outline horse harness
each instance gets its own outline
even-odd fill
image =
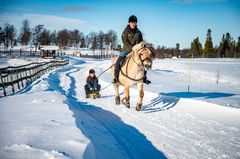
[[[125,77],[129,79],[138,82],[136,81],[140,81],[143,80],[145,75],[144,75],[140,78],[139,79],[135,79],[129,76],[128,73],[128,65],[131,58],[133,58],[134,64],[135,62],[138,66],[142,66],[144,65],[144,61],[148,60],[151,61],[153,60],[149,58],[142,59],[141,57],[141,53],[146,50],[149,49],[145,47],[141,49],[140,53],[138,53],[139,58],[141,62],[141,64],[138,64],[135,60],[132,52],[131,55],[130,54],[122,65],[120,69],[121,74]],[[127,64],[126,67],[126,74],[123,72],[122,67],[126,64]]]

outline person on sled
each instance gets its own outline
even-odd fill
[[[96,94],[96,97],[100,97],[100,94],[99,94],[101,87],[99,83],[98,84],[98,79],[96,75],[95,76],[95,71],[94,69],[90,69],[89,72],[89,74],[86,80],[85,91],[86,94],[86,98],[90,98],[90,94]]]
[[[123,61],[126,57],[132,50],[132,47],[137,44],[143,41],[142,35],[141,31],[137,28],[137,17],[133,15],[131,16],[130,16],[128,20],[128,24],[124,31],[123,30],[122,37],[123,47],[121,52],[120,53],[118,58],[114,66],[115,67],[114,74],[114,78],[112,83],[116,83],[118,82],[118,78],[120,70],[121,61]],[[150,85],[151,81],[147,80],[146,74],[147,72],[145,70],[145,75],[143,79],[143,82]]]

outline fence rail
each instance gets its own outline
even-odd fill
[[[20,89],[22,88],[20,87],[24,87],[24,84],[27,85],[29,81],[32,82],[48,71],[53,69],[56,67],[67,65],[70,62],[67,60],[60,60],[62,61],[57,60],[55,61],[38,63],[38,62],[31,63],[26,65],[16,66],[11,66],[3,68],[0,68],[0,90],[2,90],[4,96],[7,96],[7,91],[6,91],[10,86],[13,94],[14,92],[15,94],[15,85],[17,85],[17,88]]]
[[[87,50],[80,51],[82,50],[72,50],[72,52],[69,52],[69,50],[60,50],[56,51],[55,56],[56,56],[70,55],[75,57],[92,58],[101,59],[112,58],[119,54],[118,53],[117,51],[107,51],[109,52],[103,51],[102,53],[98,51],[94,52],[90,49],[89,50],[85,51]],[[8,50],[0,50],[0,56],[4,55],[7,56],[41,56],[41,54],[39,50],[36,51],[32,49],[30,50],[18,49],[16,50],[10,49]]]

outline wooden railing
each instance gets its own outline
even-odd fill
[[[38,63],[36,62],[25,65],[17,66],[16,67],[12,66],[7,67],[3,68],[0,68],[0,90],[4,91],[3,92],[3,95],[6,96],[7,94],[7,89],[8,91],[10,86],[11,87],[10,89],[13,93],[17,92],[15,91],[15,87],[17,84],[17,88],[20,89],[26,85],[30,82],[32,82],[48,71],[49,71],[55,68],[56,67],[67,65],[69,62],[68,60],[62,60],[60,61],[55,61]]]

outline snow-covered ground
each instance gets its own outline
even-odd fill
[[[240,158],[240,86],[239,77],[240,59],[193,59],[192,65],[190,94],[187,90],[191,59],[172,59],[154,60],[153,70],[148,73],[148,78],[153,81],[151,85],[145,85],[144,106],[140,112],[134,111],[138,93],[136,86],[131,88],[131,109],[126,108],[122,105],[116,106],[114,102],[114,90],[111,85],[101,92],[102,96],[100,99],[86,99],[83,88],[88,70],[94,67],[98,75],[111,65],[111,60],[99,60],[70,58],[70,65],[51,72],[21,91],[17,95],[0,98],[0,158],[125,158],[205,158]],[[102,89],[111,83],[110,71],[108,71],[99,78]]]
[[[193,61],[190,59],[165,59],[161,60],[157,60],[154,64],[153,69],[149,74],[149,78],[153,80],[153,84],[146,87],[146,89],[152,92],[158,92],[162,94],[162,95],[173,96],[181,98],[191,98],[198,99],[206,101],[217,104],[233,107],[240,108],[240,59],[193,59]],[[188,88],[190,73],[190,66],[192,62],[191,75],[190,93],[188,93]]]
[[[0,68],[2,68],[10,66],[18,66],[27,64],[35,62],[48,62],[54,59],[51,58],[47,59],[48,58],[43,59],[45,58],[32,57],[28,57],[28,58],[21,56],[23,57],[11,58],[0,58]]]

